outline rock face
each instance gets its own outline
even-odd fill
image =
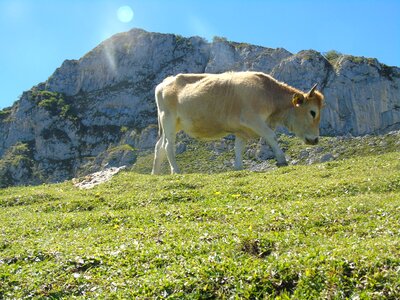
[[[23,93],[21,97],[12,107],[0,111],[0,186],[46,182],[55,182],[97,171],[107,167],[117,167],[135,162],[137,151],[153,147],[157,134],[156,108],[153,95],[155,86],[167,76],[185,72],[200,73],[204,72],[217,73],[232,70],[236,71],[255,70],[269,73],[278,79],[302,90],[307,90],[317,81],[326,99],[326,106],[322,114],[321,135],[360,135],[386,132],[400,128],[400,68],[384,66],[376,60],[343,55],[329,61],[320,53],[310,50],[293,54],[283,49],[273,49],[228,41],[222,38],[216,38],[210,43],[199,37],[186,38],[171,34],[150,33],[139,29],[134,29],[128,32],[115,35],[102,43],[79,60],[67,60],[44,82]]]

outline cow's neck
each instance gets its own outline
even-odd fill
[[[286,109],[283,113],[281,120],[282,124],[281,125],[285,127],[290,131],[293,132],[294,130],[295,123],[294,112],[295,109],[293,105],[292,105]]]
[[[292,99],[293,95],[292,93],[288,93],[282,97],[280,102],[281,104],[279,108],[278,107],[278,112],[274,113],[270,120],[271,124],[270,124],[274,129],[278,126],[283,126],[292,131],[294,123],[294,107],[292,103]]]

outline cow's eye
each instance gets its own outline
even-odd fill
[[[316,112],[312,110],[311,109],[310,113],[314,119],[316,116]]]

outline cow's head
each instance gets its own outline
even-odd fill
[[[317,84],[315,84],[308,93],[296,93],[293,95],[292,102],[294,106],[294,119],[292,123],[291,130],[299,137],[304,140],[306,144],[314,145],[318,143],[319,133],[320,114],[323,103],[324,96],[320,92],[316,90]]]

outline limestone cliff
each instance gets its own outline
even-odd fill
[[[382,133],[400,128],[400,69],[380,64],[378,60],[341,55],[329,60],[320,53],[310,50],[293,54],[283,49],[273,49],[241,43],[230,42],[222,38],[216,38],[210,43],[199,37],[186,38],[171,34],[150,33],[139,29],[134,29],[128,32],[117,34],[104,42],[78,60],[67,60],[44,82],[23,93],[20,99],[10,108],[0,111],[0,186],[60,181],[106,167],[133,163],[139,150],[153,147],[157,134],[156,109],[153,95],[155,86],[167,76],[185,72],[200,73],[205,72],[216,73],[232,70],[256,70],[271,74],[278,79],[303,90],[308,90],[316,81],[325,95],[326,103],[321,122],[321,134],[326,135],[361,135],[373,133]]]

